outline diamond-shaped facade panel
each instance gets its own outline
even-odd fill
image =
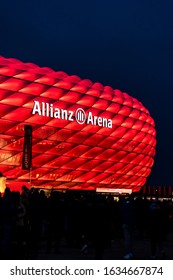
[[[41,68],[31,63],[23,63],[15,59],[7,59],[0,56],[0,170],[7,179],[7,185],[25,184],[30,181],[32,185],[42,188],[94,190],[98,188],[122,189],[129,189],[133,191],[138,191],[144,185],[154,163],[156,140],[155,124],[148,111],[138,100],[119,90],[97,83],[93,83],[89,80],[81,80],[77,75],[70,76],[61,71],[55,72],[48,68]],[[30,171],[22,169],[22,160],[24,140],[24,125],[32,125],[32,167]]]

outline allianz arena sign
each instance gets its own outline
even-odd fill
[[[128,94],[108,86],[104,86],[100,83],[94,83],[87,79],[82,80],[76,75],[69,75],[61,71],[56,72],[46,67],[40,67],[32,63],[24,63],[16,59],[0,57],[0,171],[5,176],[7,185],[11,187],[26,184],[31,180],[31,185],[40,188],[82,190],[116,190],[138,191],[145,184],[154,163],[156,140],[156,133],[154,121],[142,103]],[[25,140],[25,126],[30,126],[32,130],[32,166],[30,171],[22,168],[23,149]]]
[[[96,116],[93,116],[92,112],[89,111],[87,114],[82,108],[77,108],[75,112],[70,110],[62,109],[58,108],[53,106],[53,104],[46,103],[44,102],[34,101],[34,106],[32,112],[32,114],[37,114],[40,116],[45,116],[57,119],[61,119],[69,121],[75,121],[79,124],[84,124],[86,121],[86,124],[91,125],[96,125],[109,128],[112,128],[112,120],[110,119],[100,117]]]

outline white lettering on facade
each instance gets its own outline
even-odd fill
[[[83,124],[85,122],[92,125],[101,127],[112,128],[112,120],[98,116],[94,116],[92,112],[88,112],[88,116],[85,116],[85,113],[83,109],[79,108],[76,110],[77,114],[71,110],[61,109],[53,106],[53,104],[46,103],[44,102],[34,101],[34,107],[33,105],[32,115],[37,114],[40,116],[50,117],[52,118],[61,119],[65,120],[72,121],[76,120],[79,124]],[[86,117],[86,121],[85,119]]]
[[[34,101],[34,107],[32,111],[32,114],[34,114],[38,113],[38,115],[42,115],[39,102],[38,101]]]
[[[69,118],[67,118],[71,121],[73,121],[73,111],[69,111]]]

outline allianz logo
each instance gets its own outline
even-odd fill
[[[86,113],[82,108],[79,108],[74,111],[63,109],[58,108],[53,106],[53,104],[50,104],[46,102],[40,102],[35,100],[34,103],[33,107],[32,112],[33,115],[38,114],[39,116],[52,117],[50,118],[61,119],[71,121],[75,121],[79,124],[81,125],[85,123],[91,125],[99,126],[101,127],[112,128],[112,120],[98,116],[92,115],[94,114],[90,111]]]

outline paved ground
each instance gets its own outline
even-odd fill
[[[71,260],[90,260],[95,259],[95,252],[94,248],[90,247],[88,249],[88,253],[86,254],[81,253],[81,252],[80,248],[74,247],[69,248],[66,244],[62,241],[58,252],[55,252],[53,249],[50,253],[46,253],[44,243],[40,244],[39,253],[36,257],[38,259]],[[140,238],[135,238],[133,242],[133,252],[134,256],[133,259],[140,260],[145,259],[143,260],[147,260],[151,259],[150,247],[150,243],[148,238],[138,239]],[[103,256],[103,259],[108,260],[118,260],[123,259],[124,253],[124,246],[123,239],[118,238],[111,242],[112,243],[110,247],[105,249]],[[173,260],[173,233],[169,234],[168,234],[166,239],[164,243],[165,254],[165,258],[161,255],[159,251],[158,252],[156,258],[157,259],[162,259]]]

